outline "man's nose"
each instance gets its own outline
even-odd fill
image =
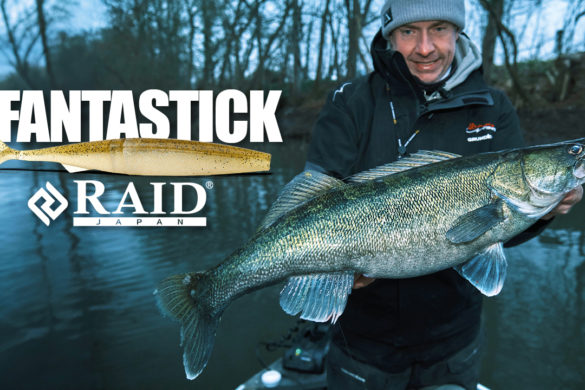
[[[427,31],[422,30],[418,37],[416,49],[417,53],[422,56],[425,57],[432,53],[435,49],[434,44],[432,40]]]

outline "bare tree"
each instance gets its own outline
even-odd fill
[[[187,77],[189,81],[189,85],[192,86],[192,81],[194,77],[194,63],[195,57],[194,42],[196,30],[196,17],[198,16],[199,10],[196,4],[197,0],[185,0],[185,6],[188,17],[188,37],[187,41],[188,43],[187,47],[188,57],[187,73]]]
[[[337,78],[341,77],[342,74],[339,59],[339,38],[341,34],[341,23],[334,24],[333,20],[336,19],[331,15],[328,22],[331,36],[331,46],[332,46],[329,64],[329,68],[327,74],[327,79],[332,79],[335,74],[336,79]]]
[[[360,41],[362,34],[362,30],[364,26],[364,22],[370,12],[371,0],[366,0],[362,8],[359,0],[345,0],[345,6],[347,18],[348,34],[348,44],[347,67],[347,78],[355,78],[357,74],[357,59],[360,54]]]
[[[302,69],[301,60],[301,52],[300,45],[302,41],[302,32],[303,28],[302,15],[302,11],[303,3],[298,0],[292,0],[291,4],[292,6],[292,24],[290,32],[289,46],[292,56],[293,66],[292,89],[292,95],[295,97],[299,95],[302,78],[301,73]]]
[[[38,30],[34,29],[34,10],[30,9],[22,12],[14,23],[11,21],[7,7],[6,0],[0,0],[0,8],[10,48],[9,60],[16,72],[22,79],[29,88],[36,89],[36,84],[32,79],[30,73],[30,59],[31,53],[39,38]]]
[[[504,0],[483,0],[481,3],[485,10],[488,11],[488,22],[484,34],[482,42],[482,55],[484,75],[487,80],[491,79],[496,44],[499,34],[499,24],[502,19],[504,11]]]
[[[577,25],[582,17],[585,16],[585,0],[577,0],[569,2],[566,13],[561,35],[561,44],[559,48],[559,53],[565,54],[573,49]]]
[[[315,18],[311,17],[309,21],[307,31],[305,35],[305,46],[304,59],[304,63],[302,67],[302,76],[303,80],[307,80],[309,77],[309,70],[311,66],[311,59],[313,54],[312,49],[313,30],[315,23]]]
[[[330,12],[329,8],[330,0],[325,0],[324,8],[321,14],[320,25],[319,47],[318,51],[316,72],[315,81],[315,89],[318,89],[322,78],[323,60],[323,56],[327,26],[327,23],[330,17]]]
[[[281,46],[286,46],[286,42],[282,42],[283,37],[283,33],[286,27],[289,15],[293,9],[293,1],[286,1],[284,10],[282,10],[279,20],[276,22],[276,26],[272,32],[265,37],[262,48],[259,47],[260,57],[262,64],[268,64],[272,52],[277,41],[281,42]],[[264,72],[265,67],[261,68]],[[258,26],[255,27],[258,29]]]
[[[532,100],[525,90],[519,78],[517,68],[518,46],[513,32],[506,26],[504,24],[502,20],[504,13],[498,16],[498,12],[493,8],[494,4],[489,0],[480,0],[481,4],[488,13],[490,20],[493,20],[499,38],[503,48],[504,58],[506,68],[511,78],[515,91],[522,100],[530,104]]]
[[[45,12],[44,8],[45,2],[44,0],[36,0],[36,9],[37,19],[39,34],[41,39],[43,54],[45,61],[46,71],[48,76],[50,89],[53,89],[55,86],[55,76],[53,70],[51,55],[47,35],[47,21],[45,16]]]
[[[213,31],[218,14],[217,9],[218,4],[213,0],[201,0],[201,15],[203,26],[202,25],[203,43],[203,57],[204,61],[202,77],[199,87],[214,85],[214,71],[215,65],[214,56],[217,50],[217,44],[214,39],[214,31]]]

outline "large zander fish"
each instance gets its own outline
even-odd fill
[[[210,356],[220,315],[231,301],[252,291],[287,279],[280,297],[281,306],[289,314],[301,313],[302,318],[317,321],[335,321],[343,312],[356,272],[377,278],[404,278],[422,275],[452,267],[488,297],[499,293],[504,283],[506,264],[502,243],[526,229],[556,206],[566,193],[585,182],[585,138],[563,143],[461,157],[448,153],[423,151],[393,163],[352,176],[345,182],[317,172],[305,171],[287,184],[257,232],[246,245],[236,251],[221,264],[207,271],[172,276],[162,281],[155,292],[162,311],[181,322],[183,359],[187,377],[193,379],[202,372]]]

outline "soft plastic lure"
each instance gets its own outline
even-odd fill
[[[165,139],[130,138],[78,143],[32,150],[15,150],[0,142],[0,164],[8,160],[39,161],[60,163],[70,172],[77,172],[87,170],[96,170],[120,174],[152,176],[203,176],[268,171],[270,167],[270,154],[249,149],[220,144],[185,140]]]

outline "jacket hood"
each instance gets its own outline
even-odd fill
[[[410,73],[406,64],[404,57],[398,52],[391,49],[388,43],[379,30],[373,39],[371,46],[371,54],[375,71],[379,73],[389,82],[393,79],[403,80],[414,85],[421,85],[422,83]],[[453,74],[448,77],[444,82],[443,89],[447,91],[451,90],[465,81],[473,71],[480,69],[482,64],[482,58],[479,50],[466,34],[460,33],[456,45],[454,60],[455,69]]]
[[[465,81],[472,72],[482,67],[482,57],[478,48],[466,34],[460,33],[459,38],[457,41],[454,61],[457,65],[457,68],[455,72],[446,82],[444,88],[446,90],[450,90]]]

